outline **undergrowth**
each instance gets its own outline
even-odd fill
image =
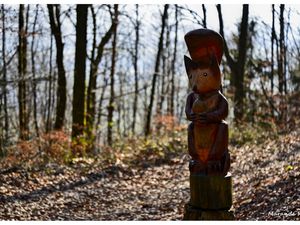
[[[96,151],[92,154],[86,154],[81,157],[75,157],[72,154],[72,144],[68,134],[62,131],[57,131],[42,135],[38,138],[27,141],[21,141],[7,149],[7,156],[0,160],[1,168],[17,167],[16,166],[28,169],[35,168],[42,168],[49,163],[53,163],[67,166],[90,165],[97,165],[104,167],[113,165],[134,166],[138,165],[144,167],[152,165],[170,162],[174,157],[183,154],[187,154],[187,124],[183,126],[175,126],[170,122],[165,122],[159,117],[155,122],[155,130],[153,130],[152,135],[146,138],[142,134],[127,138],[115,137],[113,146],[99,145],[95,145]],[[237,147],[241,147],[246,144],[260,144],[269,139],[274,139],[279,136],[278,127],[273,122],[258,122],[254,124],[246,123],[240,123],[237,125],[229,124],[229,144]]]
[[[238,147],[251,143],[252,144],[260,144],[264,142],[269,139],[274,139],[278,138],[279,135],[278,128],[274,122],[270,121],[263,121],[265,122],[249,123],[240,123],[229,126],[229,143]]]

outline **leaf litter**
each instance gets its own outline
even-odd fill
[[[72,167],[54,163],[48,164],[46,168],[26,170],[21,168],[14,170],[1,170],[0,177],[0,220],[7,220],[182,220],[184,206],[189,200],[189,177],[188,164],[189,158],[185,151],[174,155],[168,160],[147,162],[134,165],[126,165],[125,163],[113,164],[103,167],[100,162],[85,162],[91,166],[87,168],[79,165]],[[259,144],[246,144],[242,146],[230,146],[231,158],[232,158],[231,171],[233,178],[233,211],[237,220],[299,220],[300,216],[300,131],[298,130],[285,135],[281,135],[275,140],[270,138]]]

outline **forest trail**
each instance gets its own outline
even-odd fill
[[[68,167],[49,163],[43,170],[26,171],[21,169],[14,171],[2,171],[0,175],[0,220],[7,220],[182,220],[184,204],[188,202],[189,194],[189,184],[188,155],[181,153],[164,163],[149,164],[145,163],[141,166],[129,167],[123,164],[115,165],[99,171],[99,166],[84,161],[73,167]],[[281,135],[275,140],[266,140],[260,144],[245,145],[239,148],[230,146],[232,161],[231,171],[233,175],[234,207],[236,220],[300,220],[300,129],[285,135]]]

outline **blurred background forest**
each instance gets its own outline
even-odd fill
[[[124,142],[145,137],[157,137],[168,135],[174,138],[177,133],[185,130],[187,123],[184,113],[184,105],[189,88],[183,64],[183,55],[188,54],[184,41],[184,34],[190,30],[205,27],[216,30],[224,37],[225,45],[222,65],[223,79],[223,92],[230,102],[230,115],[228,119],[232,130],[240,128],[249,136],[264,132],[260,128],[275,132],[291,131],[299,119],[300,79],[300,29],[296,22],[299,18],[299,6],[286,5],[171,5],[1,5],[1,10],[0,111],[0,156],[5,157],[18,153],[23,154],[27,151],[31,159],[33,153],[66,160],[76,156],[96,155],[100,153],[109,154],[113,146]],[[262,12],[266,12],[263,17],[256,14]]]
[[[188,5],[165,4],[157,5],[116,5],[112,4],[92,5],[17,5],[1,4],[0,9],[0,200],[0,219],[31,220],[182,220],[184,205],[189,200],[189,179],[186,129],[189,122],[185,118],[184,108],[189,89],[183,59],[188,53],[183,36],[191,30],[206,27],[220,33],[224,38],[224,53],[221,65],[223,84],[222,91],[229,101],[229,149],[231,156],[231,171],[233,175],[233,206],[237,220],[256,219],[286,220],[299,219],[300,211],[300,108],[300,5],[214,5],[210,4]]]

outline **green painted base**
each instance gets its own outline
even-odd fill
[[[190,174],[190,193],[191,197],[189,202],[191,206],[205,210],[219,210],[223,212],[222,210],[229,210],[232,205],[232,182],[231,175],[229,174],[225,176],[216,176],[198,175]]]
[[[233,220],[235,219],[234,216],[233,212],[229,210],[205,210],[199,209],[194,207],[189,204],[186,204],[185,207],[183,220]]]

